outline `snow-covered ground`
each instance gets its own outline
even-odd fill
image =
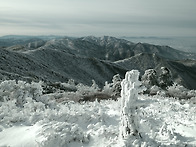
[[[196,146],[196,98],[192,98],[191,100],[178,100],[174,98],[164,97],[160,95],[149,96],[147,95],[139,95],[138,99],[144,104],[138,108],[137,115],[139,119],[139,136],[131,136],[129,140],[123,140],[120,135],[121,108],[121,97],[117,101],[111,100],[106,100],[90,102],[80,102],[67,101],[67,96],[79,97],[82,92],[81,91],[61,93],[61,100],[60,102],[56,100],[55,96],[59,95],[59,93],[53,94],[43,95],[42,92],[41,82],[29,84],[22,82],[15,83],[14,81],[5,81],[0,84],[0,146],[3,147],[9,146],[14,147],[28,146],[29,147],[41,146],[46,147],[83,147],[118,147],[125,146],[125,142],[129,142],[129,146],[147,146],[183,146]]]

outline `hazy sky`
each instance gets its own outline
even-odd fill
[[[0,0],[0,36],[13,34],[28,35],[48,35],[52,34],[56,35],[79,36],[95,35],[96,36],[110,35],[115,36],[196,36],[196,0]]]

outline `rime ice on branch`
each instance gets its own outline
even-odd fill
[[[141,88],[141,82],[137,79],[139,79],[139,73],[137,70],[133,70],[126,73],[125,78],[122,82],[121,85],[122,86],[121,95],[122,100],[121,101],[121,111],[122,109],[121,116],[120,134],[120,138],[121,137],[124,139],[132,135],[136,136],[139,135],[139,119],[137,115],[137,110],[140,104],[138,100],[138,93],[144,90],[144,89]]]

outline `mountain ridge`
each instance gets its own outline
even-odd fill
[[[91,58],[86,58],[64,53],[60,51],[50,50],[38,50],[31,52],[27,54],[23,54],[2,49],[0,51],[0,58],[3,59],[0,63],[0,74],[1,79],[14,79],[30,81],[37,81],[41,80],[47,82],[65,82],[70,79],[74,79],[76,83],[81,83],[89,85],[92,84],[92,80],[96,80],[97,84],[103,86],[105,81],[111,81],[114,74],[121,73],[122,76],[126,71],[122,69],[113,63],[103,61]]]
[[[66,37],[49,40],[45,41],[41,40],[32,42],[27,42],[29,43],[24,45],[24,48],[29,49],[36,49],[36,45],[34,44],[40,44],[37,48],[42,47],[40,48],[61,49],[68,52],[68,53],[80,55],[80,56],[95,57],[102,60],[106,60],[115,61],[124,59],[136,55],[136,54],[145,52],[148,53],[153,53],[158,54],[158,55],[171,60],[186,59],[196,59],[196,54],[192,53],[183,52],[172,48],[168,46],[163,46],[155,45],[144,43],[133,43],[129,41],[123,39],[119,39],[114,37],[106,36],[100,37],[89,36],[85,37],[75,38]],[[34,48],[28,48],[28,46],[34,46]]]
[[[138,69],[142,75],[146,69],[153,68],[158,69],[165,65],[173,73],[174,80],[188,88],[192,89],[196,89],[196,79],[194,75],[196,70],[195,65],[196,54],[187,53],[176,50],[168,46],[161,46],[142,43],[133,43],[129,41],[109,36],[98,37],[90,36],[86,37],[75,38],[69,37],[54,38],[47,40],[38,39],[40,40],[31,39],[31,41],[21,45],[17,45],[6,47],[0,49],[1,61],[1,75],[9,78],[14,77],[21,79],[25,79],[24,77],[33,80],[43,80],[51,82],[65,81],[71,78],[79,82],[89,85],[93,79],[101,86],[103,86],[105,81],[111,81],[113,75],[119,73],[122,78],[127,70]],[[187,70],[188,72],[184,71],[182,70]]]

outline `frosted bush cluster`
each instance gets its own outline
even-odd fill
[[[158,86],[157,73],[154,69],[148,69],[148,71],[147,69],[142,77],[142,81],[144,86],[145,84],[146,88],[150,88],[150,87],[155,85]]]
[[[160,75],[157,75],[157,73],[154,69],[150,69],[146,70],[144,75],[142,77],[142,84],[147,88],[145,92],[147,94],[154,95],[158,95],[172,97],[180,99],[190,99],[193,101],[195,101],[196,94],[196,90],[190,90],[181,85],[177,85],[179,84],[173,82],[172,79],[170,72],[167,68],[163,67],[162,66]]]
[[[74,142],[80,146],[83,144],[88,144],[92,136],[102,135],[98,138],[103,138],[110,134],[110,136],[114,135],[117,136],[118,126],[116,127],[115,131],[111,130],[110,123],[111,122],[118,124],[118,120],[113,119],[115,114],[110,114],[106,113],[111,110],[103,105],[109,105],[112,101],[101,104],[96,101],[90,104],[87,103],[81,104],[70,101],[64,104],[61,104],[51,97],[54,95],[46,94],[42,94],[42,83],[28,83],[20,81],[17,82],[13,81],[5,81],[1,83],[1,91],[0,95],[2,99],[0,103],[0,134],[1,131],[16,125],[22,126],[26,126],[36,125],[41,126],[42,129],[40,131],[36,136],[42,140],[37,143],[41,146],[53,147],[54,146],[70,146]],[[84,85],[77,85],[79,90],[74,93],[82,92],[80,88],[85,87]],[[92,91],[93,93],[96,87],[92,87]],[[21,103],[17,103],[19,97]],[[91,90],[90,86],[88,90]],[[0,146],[2,145],[0,142]],[[87,91],[87,85],[86,88]],[[118,107],[118,105],[115,106]]]
[[[43,133],[42,131],[41,135],[45,136],[46,139],[42,141],[42,146],[51,147],[53,147],[57,145],[61,147],[66,146],[70,143],[72,142],[76,142],[84,144],[86,144],[89,142],[90,136],[90,135],[85,132],[81,127],[74,123],[60,122],[52,122],[43,127]],[[52,129],[51,127],[52,125]],[[49,133],[50,132],[52,133]]]
[[[157,87],[156,89],[158,90],[158,88],[161,90],[166,90],[167,87],[172,85],[173,83],[171,73],[168,68],[164,67],[161,67],[161,71],[158,76],[157,73],[157,71],[153,69],[149,69],[145,71],[144,75],[142,77],[142,81],[143,85],[147,88],[146,93],[152,94],[152,95],[157,93],[157,91],[155,91],[155,87]]]
[[[80,103],[74,100],[81,98],[85,93],[91,96],[96,93],[104,93],[111,92],[110,95],[114,92],[114,87],[119,87],[120,80],[118,76],[114,77],[113,83],[107,83],[101,91],[94,82],[91,87],[80,84],[75,84],[73,80],[66,83],[59,83],[67,90],[57,90],[53,93],[44,93],[43,87],[45,83],[41,82],[37,83],[28,83],[21,81],[4,81],[0,83],[0,146],[27,146],[32,147],[36,146],[51,147],[55,146],[62,147],[73,147],[90,146],[94,147],[101,146],[115,146],[113,147],[138,146],[186,146],[191,147],[196,145],[196,137],[195,133],[196,125],[196,120],[195,91],[191,91],[187,90],[182,87],[175,84],[167,89],[168,93],[178,96],[180,92],[184,92],[184,95],[191,97],[189,101],[181,100],[169,97],[158,94],[153,96],[146,95],[141,93],[144,89],[138,80],[139,76],[139,71],[131,71],[126,74],[125,78],[122,82],[121,98],[117,98],[117,100],[108,100],[88,102],[88,101]]]
[[[167,88],[167,95],[171,97],[182,99],[192,99],[196,98],[196,90],[189,90],[182,86],[175,83],[173,85]]]
[[[16,100],[16,104],[21,107],[22,107],[25,102],[26,104],[26,98],[30,97],[31,98],[35,100],[39,100],[39,99],[42,94],[42,89],[41,82],[37,83],[34,82],[30,83],[32,84],[21,81],[16,82],[15,80],[7,80],[9,81],[4,81],[1,83],[0,84],[0,99],[1,101]]]

